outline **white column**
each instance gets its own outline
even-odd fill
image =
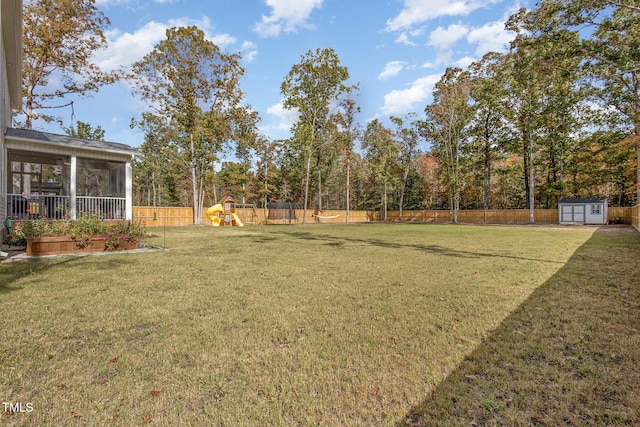
[[[125,219],[132,220],[132,165],[130,161],[125,164],[125,179],[126,197],[125,208],[126,210],[125,215]]]
[[[77,197],[76,186],[76,179],[77,175],[76,171],[77,167],[77,158],[74,154],[70,158],[70,186],[69,215],[72,220],[77,219],[76,204]]]

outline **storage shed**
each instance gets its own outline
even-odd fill
[[[559,219],[559,224],[606,224],[608,220],[608,208],[607,199],[603,197],[596,197],[592,198],[561,198],[558,205]]]

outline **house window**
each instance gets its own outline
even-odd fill
[[[594,215],[600,215],[601,213],[601,205],[599,204],[592,204],[591,207],[591,214]]]

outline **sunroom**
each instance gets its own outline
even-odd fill
[[[53,219],[76,218],[83,214],[91,214],[103,219],[132,219],[132,164],[136,151],[127,145],[119,143],[89,140],[31,130],[8,128],[5,133],[6,185],[6,217],[11,220],[28,220],[46,218]]]

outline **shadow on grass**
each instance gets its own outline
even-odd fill
[[[467,426],[526,425],[640,425],[640,238],[640,234],[630,229],[613,229],[601,228],[579,249],[561,269],[515,310],[420,403],[398,422],[398,426],[463,425]]]
[[[99,270],[107,270],[119,267],[134,261],[125,259],[126,255],[122,255],[118,254],[108,258],[88,255],[84,254],[83,256],[66,256],[58,258],[52,258],[37,260],[29,260],[4,263],[0,267],[0,294],[6,294],[23,288],[12,284],[25,276],[33,276],[42,275],[42,280],[47,280],[46,272],[50,270],[68,266],[73,266],[84,259],[84,268],[89,268]]]
[[[430,245],[411,243],[392,242],[388,240],[378,239],[371,237],[360,237],[362,238],[337,236],[301,231],[295,231],[291,232],[283,231],[283,235],[307,241],[324,241],[328,246],[341,247],[347,244],[356,244],[374,246],[383,248],[412,249],[436,255],[463,258],[505,258],[517,260],[534,261],[539,261],[549,263],[556,263],[560,264],[562,262],[552,259],[545,259],[517,256],[507,253],[483,252],[459,250],[436,245]]]

